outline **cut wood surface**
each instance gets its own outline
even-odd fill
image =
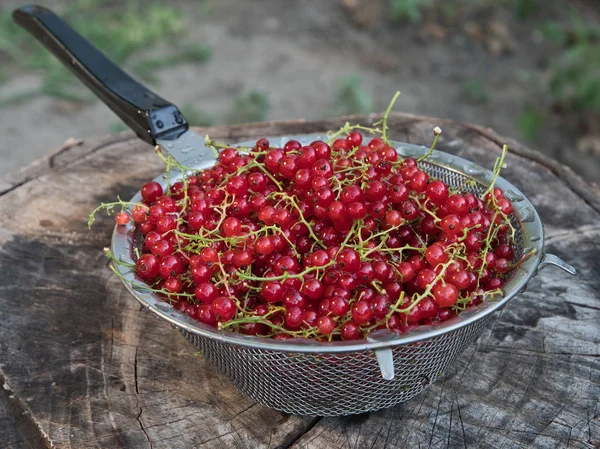
[[[259,406],[244,397],[202,357],[174,328],[144,312],[109,269],[102,249],[109,244],[114,220],[100,216],[91,232],[87,228],[88,215],[100,202],[131,197],[143,183],[161,173],[162,166],[150,147],[129,133],[86,141],[71,140],[33,164],[0,180],[0,384],[0,448],[295,448],[488,448],[553,447],[600,448],[600,193],[567,168],[514,141],[503,138],[486,128],[395,112],[389,119],[392,139],[430,145],[434,125],[444,128],[438,148],[491,168],[505,140],[512,150],[502,175],[524,192],[536,207],[546,227],[546,248],[579,269],[575,278],[553,267],[543,268],[524,293],[519,294],[441,378],[424,393],[403,404],[378,412],[351,417],[321,418],[291,416]],[[348,121],[372,122],[380,117],[374,115],[313,122],[279,122],[197,129],[220,140],[233,142],[252,138],[328,131]]]

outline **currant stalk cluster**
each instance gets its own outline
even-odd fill
[[[123,208],[114,218],[119,226],[132,222],[143,237],[143,249],[132,269],[154,291],[180,311],[204,323],[237,332],[279,339],[299,337],[328,341],[364,339],[372,330],[384,328],[401,333],[418,326],[448,320],[464,309],[481,302],[484,295],[500,294],[508,273],[514,266],[514,231],[510,221],[513,206],[500,189],[492,185],[481,197],[431,178],[413,158],[402,159],[388,141],[386,118],[381,129],[347,125],[326,141],[317,140],[305,146],[292,139],[279,149],[262,137],[251,147],[237,148],[206,140],[219,153],[217,165],[170,184],[165,192],[158,182],[148,182],[141,188],[142,202],[134,204],[119,202],[102,205],[99,209]],[[377,134],[367,144],[362,133]],[[494,169],[496,175],[503,163],[503,157]],[[434,131],[436,142],[441,130]]]

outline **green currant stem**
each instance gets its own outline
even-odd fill
[[[536,249],[533,249],[521,257],[522,258],[511,266],[509,272],[512,271],[520,266],[538,252],[537,251]]]
[[[130,206],[134,207],[140,205],[147,207],[139,203],[127,202],[123,201],[117,196],[118,201],[110,203],[103,203],[91,212],[89,216],[88,223],[88,227],[90,230],[92,225],[95,220],[95,215],[102,210],[106,210],[106,211],[109,216],[113,212],[115,207],[120,206],[122,207],[122,210],[130,207]]]
[[[301,279],[307,274],[313,271],[321,270],[333,265],[336,262],[331,261],[326,264],[321,266],[315,267],[310,267],[301,272],[296,274],[292,274],[286,273],[282,275],[278,276],[270,277],[257,277],[253,276],[240,272],[238,274],[241,280],[242,279],[254,281],[273,281],[289,279],[295,279],[293,278]]]
[[[397,91],[393,97],[388,107],[383,116],[381,121],[382,125],[382,140],[387,144],[389,144],[387,131],[388,133],[388,123],[387,125],[389,115],[399,95],[400,95],[400,91]]]
[[[277,196],[281,196],[289,201],[297,211],[299,215],[300,220],[307,228],[312,239],[318,243],[321,248],[326,249],[326,245],[314,234],[314,230],[310,224],[305,218],[300,208],[296,202],[293,195],[292,196],[288,195],[284,192],[274,192],[270,195]]]
[[[503,168],[505,159],[508,152],[508,146],[504,143],[502,150],[501,156],[498,158],[496,160],[493,171],[493,177],[491,182],[488,188],[481,197],[483,198],[487,193],[491,193],[492,200],[495,205],[495,197],[493,191],[496,182],[502,168]]]
[[[415,294],[413,301],[409,306],[403,309],[396,309],[394,310],[400,313],[409,313],[419,302],[430,294],[433,287],[439,280],[443,281],[443,276],[445,272],[450,265],[454,263],[452,259],[447,262],[443,264],[439,274],[436,277],[435,281],[429,284],[421,295]]]
[[[479,281],[484,269],[488,266],[486,259],[489,252],[491,248],[491,241],[497,232],[498,228],[493,226],[497,217],[500,211],[496,211],[490,225],[485,241],[486,245],[483,252],[482,257],[482,264],[479,270],[478,275],[478,280],[477,285],[479,288]]]
[[[432,155],[433,151],[435,148],[439,139],[441,133],[434,133],[434,138],[433,142],[428,151],[425,155],[416,160],[418,161],[416,162],[420,162],[428,158]]]
[[[356,129],[366,131],[372,134],[382,133],[382,130],[378,128],[371,128],[360,125],[352,125],[351,126],[349,122],[345,122],[347,123],[342,127],[335,133],[328,133],[328,138],[327,142],[330,146],[336,139],[345,134],[347,134],[351,131]]]
[[[276,180],[274,176],[262,165],[264,164],[257,163],[257,167],[277,186],[280,191],[283,191],[283,188],[280,182]]]
[[[357,223],[359,222],[354,222],[351,228],[348,232],[344,240],[340,245],[337,252],[336,253],[336,258],[339,253],[345,248],[349,240],[356,231]]]
[[[109,248],[104,248],[104,253],[111,261],[117,265],[122,266],[129,268],[133,268],[136,267],[136,263],[131,263],[125,262],[116,258],[110,250]]]

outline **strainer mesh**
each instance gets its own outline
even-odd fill
[[[424,390],[442,374],[450,363],[466,348],[468,344],[477,338],[491,315],[455,331],[427,340],[393,348],[395,376],[392,380],[384,380],[374,353],[370,351],[339,353],[291,353],[240,347],[182,331],[188,340],[211,362],[244,394],[263,405],[292,414],[326,416],[346,415],[373,411],[406,401]]]

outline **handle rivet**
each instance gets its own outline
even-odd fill
[[[158,120],[156,123],[156,125],[158,128],[162,128],[164,127],[164,123],[162,121]]]
[[[182,124],[183,122],[183,121],[182,117],[178,115],[175,120],[177,124]]]

